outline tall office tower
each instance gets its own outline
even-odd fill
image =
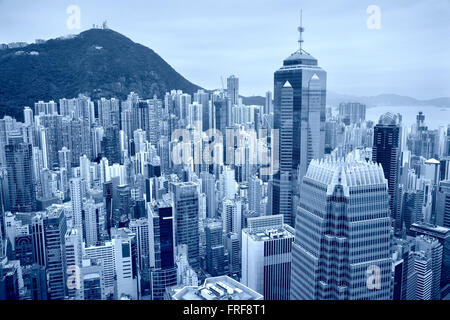
[[[272,188],[272,214],[284,214],[285,224],[294,225],[293,204],[294,196],[298,196],[298,187],[307,171],[308,165],[312,159],[319,159],[324,156],[325,142],[326,85],[327,75],[325,71],[318,66],[318,61],[308,53],[302,49],[302,34],[304,30],[300,25],[300,32],[299,49],[284,61],[282,66],[274,75],[274,129],[279,131],[279,169],[273,177]]]
[[[133,103],[132,108],[132,132],[136,130],[137,129],[141,129],[147,132],[149,124],[149,101],[147,100],[140,100],[136,103]]]
[[[101,142],[102,150],[102,154],[108,159],[111,164],[115,163],[120,164],[121,162],[120,134],[118,126],[112,126],[107,128],[106,128],[104,137]]]
[[[115,276],[116,275],[115,282],[117,290],[117,300],[126,297],[133,300],[137,299],[137,278],[135,262],[135,235],[131,233],[129,229],[118,229],[118,233],[113,236],[112,240],[114,248]]]
[[[450,123],[447,127],[447,131],[445,137],[444,136],[444,141],[443,156],[446,157],[450,157]]]
[[[147,135],[147,139],[152,145],[157,146],[158,142],[160,138],[160,126],[162,105],[162,101],[158,99],[154,96],[152,100],[148,100],[149,112],[149,122],[148,127],[146,131]]]
[[[240,235],[237,233],[229,233],[225,235],[225,245],[228,255],[229,266],[228,268],[230,276],[234,277],[239,279],[241,275],[241,246]]]
[[[432,294],[431,296],[432,290],[433,277],[432,264],[430,254],[423,251],[416,251],[412,252],[409,258],[414,262],[414,267],[416,274],[416,279],[415,296],[411,297],[415,300],[431,300]]]
[[[83,226],[83,238],[87,246],[94,246],[99,244],[100,236],[100,221],[104,221],[103,217],[104,211],[100,209],[104,208],[102,203],[97,203],[91,198],[84,201],[82,206]]]
[[[117,227],[121,227],[125,226],[128,222],[130,218],[131,200],[131,191],[129,185],[120,185],[116,186],[113,198],[113,216],[112,223],[113,221],[113,226]]]
[[[440,171],[439,180],[450,180],[450,155],[445,155],[441,158],[440,159]]]
[[[7,244],[6,243],[6,236],[4,236],[4,229],[2,228],[0,228],[0,260],[3,260],[4,256],[6,256],[5,252],[5,248]],[[0,218],[3,222],[3,213],[1,213]]]
[[[365,121],[366,115],[366,105],[356,102],[348,102],[346,103],[340,103],[339,108],[339,117],[347,126],[352,124],[356,124]]]
[[[398,207],[398,201],[399,197],[398,192],[399,172],[401,148],[401,115],[397,114],[387,113],[381,116],[378,123],[374,129],[374,140],[372,154],[372,160],[377,163],[381,164],[385,177],[388,181],[389,196],[390,196],[389,204],[392,218],[395,219],[394,224],[396,234],[399,234],[403,222]]]
[[[198,90],[194,95],[194,101],[201,105],[201,116],[199,120],[202,122],[202,130],[205,131],[211,128],[213,126],[211,125],[212,119],[212,112],[210,104],[210,94],[206,92],[203,90]]]
[[[211,98],[213,118],[212,119],[212,128],[219,130],[222,134],[224,133],[228,123],[227,112],[228,100],[227,96],[223,91],[219,91],[214,93]]]
[[[392,262],[391,251],[391,220],[389,206],[388,186],[381,166],[370,162],[331,159],[333,160],[312,160],[302,184],[300,202],[297,213],[292,265],[291,299],[346,299],[350,300],[371,299],[392,299],[391,269]]]
[[[146,143],[147,141],[146,136],[146,132],[141,129],[138,129],[133,132],[133,140],[135,148],[134,149],[135,153],[144,152],[145,152],[146,148]]]
[[[290,300],[291,273],[292,253],[292,244],[294,240],[294,229],[288,225],[284,224],[282,218],[280,224],[276,223],[269,223],[276,221],[270,217],[263,217],[249,218],[249,228],[242,229],[242,283],[252,289],[264,295],[265,300]],[[281,215],[275,215],[274,217],[284,217]],[[266,225],[263,227],[257,226],[261,224]]]
[[[78,177],[74,178],[69,180],[70,189],[70,193],[72,213],[72,223],[73,227],[78,229],[81,235],[83,231],[82,207],[82,192],[81,179]]]
[[[9,143],[5,146],[5,150],[8,186],[10,212],[33,212],[35,205],[35,185],[33,181],[32,145],[24,142],[20,133],[12,132],[9,136]]]
[[[135,219],[131,220],[129,226],[130,229],[136,236],[137,264],[140,271],[147,271],[148,273],[149,267],[149,257],[150,253],[149,248],[149,228],[148,221],[147,217],[141,217],[143,218]]]
[[[40,142],[41,148],[45,151],[47,164],[49,169],[54,169],[58,167],[59,163],[58,155],[58,151],[62,148],[61,132],[62,120],[62,116],[55,114],[51,114],[47,115],[41,115],[37,116],[37,123],[39,123],[38,128],[46,134],[41,134],[40,138]]]
[[[113,197],[114,187],[112,182],[106,182],[104,183],[103,184],[103,196],[105,207],[105,227],[109,236],[110,236],[110,230],[113,225],[113,209],[114,211],[113,202]]]
[[[257,216],[261,216],[261,209],[262,187],[262,181],[256,176],[252,176],[249,180],[248,199],[249,205],[249,209],[250,211],[254,211]]]
[[[82,266],[82,235],[78,229],[73,228],[73,229],[68,230],[65,236],[65,245],[67,274],[68,282],[68,286],[67,293],[70,299],[83,300],[82,287],[82,283],[76,278],[80,271]]]
[[[150,207],[148,220],[149,222],[150,254],[151,278],[151,295],[153,300],[162,300],[166,289],[177,284],[177,266],[175,265],[174,240],[174,218],[172,210],[172,205],[171,200],[166,198],[154,202]]]
[[[220,194],[221,199],[232,200],[235,198],[237,190],[237,184],[235,178],[235,170],[230,168],[229,166],[225,166],[221,175],[220,174],[219,182],[221,191]]]
[[[194,102],[188,106],[187,112],[187,116],[186,120],[189,127],[194,128],[199,131],[203,131],[202,126],[202,108],[203,108],[201,104],[195,101],[196,102]]]
[[[206,216],[209,218],[215,218],[217,215],[217,211],[216,190],[215,185],[216,183],[214,175],[211,174],[205,171],[204,171],[200,173],[200,177],[202,181],[202,192],[205,193],[206,197]]]
[[[101,262],[102,270],[104,281],[105,291],[104,293],[105,297],[113,297],[115,293],[115,286],[116,282],[115,277],[115,263],[114,246],[112,241],[106,241],[103,245],[99,246],[85,247],[83,244],[83,258],[91,259],[91,261],[97,261]]]
[[[223,241],[223,237],[222,222],[219,220],[208,220],[205,227],[206,245],[206,269],[210,274],[214,276],[223,275],[225,271],[225,249]]]
[[[431,261],[432,278],[431,283],[431,300],[440,300],[441,295],[440,293],[441,273],[443,253],[443,247],[438,240],[432,237],[424,235],[420,235],[416,237],[416,251],[421,251],[426,253],[427,257],[430,257]]]
[[[401,208],[402,212],[401,214],[403,223],[405,228],[408,235],[412,235],[412,232],[410,230],[412,224],[419,222],[421,222],[422,218],[422,211],[423,207],[424,195],[423,190],[410,190],[405,191],[401,196],[402,200],[402,204]]]
[[[443,248],[442,260],[441,273],[441,296],[444,297],[450,292],[450,229],[446,227],[438,226],[429,224],[421,223],[416,223],[411,226],[411,231],[413,231],[415,235],[422,235],[433,238],[437,239]]]
[[[436,224],[445,227],[450,228],[450,180],[446,180],[444,181],[440,181],[436,199]]]
[[[7,207],[7,201],[6,197],[9,195],[5,194],[7,192],[7,188],[5,185],[5,179],[4,175],[6,174],[6,170],[2,169],[0,169],[0,235],[0,242],[6,237],[6,233],[5,214],[5,210]],[[2,251],[1,250],[0,253],[0,257],[2,253]],[[0,244],[1,247],[4,244]]]
[[[31,218],[31,231],[33,247],[33,261],[41,266],[45,267],[47,258],[46,257],[45,236],[44,219],[45,213],[35,213]]]
[[[273,99],[271,90],[266,92],[265,101],[264,114],[269,114],[273,112]]]
[[[230,102],[232,106],[234,105],[238,105],[239,103],[239,78],[235,77],[236,76],[232,75],[231,76],[227,78],[227,94]]]
[[[222,203],[222,209],[221,214],[222,216],[223,230],[225,234],[232,232],[240,234],[242,229],[242,202],[239,200],[224,200]]]
[[[67,274],[65,242],[66,228],[66,220],[62,206],[54,205],[47,209],[47,212],[43,222],[44,222],[45,245],[46,253],[46,267],[48,286],[48,300],[60,300],[64,299],[67,292],[66,280]]]
[[[196,183],[192,182],[176,182],[171,184],[174,204],[175,230],[175,237],[176,245],[184,244],[188,246],[188,258],[190,266],[196,270],[200,267],[199,244],[199,197]]]
[[[416,273],[414,269],[414,261],[410,259],[410,255],[415,244],[415,239],[413,238],[402,239],[398,238],[394,238],[393,253],[393,276],[394,280],[393,287],[393,300],[407,300],[415,298],[416,278]]]

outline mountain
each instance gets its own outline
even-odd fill
[[[64,97],[69,98],[76,97],[80,93],[88,95],[93,99],[101,97],[116,97],[124,100],[132,90],[144,98],[152,98],[155,94],[161,99],[168,90],[179,89],[191,94],[201,88],[187,80],[177,72],[157,54],[153,50],[134,42],[128,38],[110,29],[91,29],[75,36],[53,39],[37,44],[31,44],[22,48],[0,50],[0,116],[7,114],[19,119],[23,118],[22,111],[24,106],[33,106],[37,100],[58,100]]]
[[[265,104],[266,98],[261,96],[253,96],[247,97],[241,96],[242,100],[242,103],[245,105],[255,105],[264,106]]]
[[[403,96],[395,94],[383,94],[375,96],[362,96],[344,95],[335,93],[331,91],[327,91],[327,105],[334,106],[338,106],[342,102],[358,102],[366,104],[368,107],[387,106],[435,106],[445,108],[450,107],[450,97],[446,97],[426,100],[421,100],[417,99],[407,96]]]
[[[383,94],[375,96],[356,96],[339,94],[328,90],[327,95],[327,106],[337,106],[342,102],[358,102],[366,104],[367,107],[388,106],[435,106],[445,108],[450,108],[450,97],[445,97],[426,100],[419,100],[411,97],[392,94]],[[253,96],[249,97],[242,97],[244,105],[265,105],[265,97],[259,96]]]

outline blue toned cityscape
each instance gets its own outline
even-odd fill
[[[193,1],[192,8],[171,4],[166,12],[159,3],[136,1],[133,6],[87,1],[52,5],[45,0],[24,26],[25,13],[17,11],[18,1],[0,1],[0,20],[12,22],[10,36],[5,21],[0,26],[0,100],[0,300],[109,300],[254,301],[254,311],[265,312],[264,300],[450,300],[450,40],[450,2],[439,0],[426,5],[396,5],[385,1],[343,1],[344,16],[330,16],[311,1],[252,1],[252,5],[229,2],[241,11],[233,16],[220,4]],[[134,22],[127,15],[150,8],[148,18],[137,13]],[[263,22],[272,14],[279,26],[266,26]],[[204,16],[222,10],[224,16],[194,17],[196,10]],[[402,36],[418,31],[414,44]],[[415,21],[406,32],[399,20]],[[433,48],[410,50],[422,41]],[[40,33],[49,38],[21,42]],[[426,16],[421,23],[414,19],[420,11]],[[290,9],[271,10],[279,2]],[[358,2],[359,13],[349,7]],[[139,43],[132,40],[134,27]],[[56,9],[61,18],[52,20]],[[223,310],[203,309],[214,314]],[[109,20],[99,24],[92,18]]]

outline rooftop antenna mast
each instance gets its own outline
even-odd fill
[[[299,51],[301,54],[302,50],[302,43],[304,42],[303,37],[303,32],[306,30],[303,28],[302,19],[302,10],[300,10],[300,26],[298,27],[299,35],[299,41],[298,39],[299,47]]]

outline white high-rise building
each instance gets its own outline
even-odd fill
[[[87,247],[94,246],[98,244],[99,237],[99,233],[98,222],[97,222],[101,216],[102,212],[100,211],[103,206],[103,203],[96,204],[93,199],[89,199],[84,202],[83,208],[85,220],[84,227],[85,232],[84,236],[86,245]]]
[[[229,200],[225,200],[222,204],[222,218],[224,233],[226,234],[232,232],[239,234],[241,233],[242,225],[242,204],[240,200],[234,200],[236,201]]]
[[[414,264],[414,268],[417,275],[416,285],[415,292],[415,300],[431,300],[432,294],[432,286],[433,278],[432,263],[430,255],[423,251],[420,251],[411,253],[410,258]]]
[[[137,300],[137,283],[135,275],[133,274],[132,247],[132,240],[131,235],[120,232],[120,234],[116,235],[112,240],[114,248],[115,258],[116,283],[117,293],[116,298],[120,299],[124,297],[128,297],[133,300]],[[120,228],[119,231],[123,231]]]
[[[70,187],[70,192],[72,211],[72,223],[73,227],[78,229],[82,235],[83,230],[82,225],[83,227],[82,218],[82,199],[81,182],[81,178],[72,178],[69,183]]]
[[[234,170],[227,166],[225,166],[222,173],[220,177],[221,195],[224,199],[234,200],[237,190],[237,184],[235,178],[235,170]]]
[[[262,183],[261,179],[255,176],[251,176],[249,180],[248,198],[249,204],[249,210],[254,211],[258,217],[261,213]]]
[[[294,229],[283,223],[283,215],[252,218],[248,218],[250,227],[242,230],[242,283],[252,289],[263,295],[265,300],[289,300],[290,296],[290,288],[292,255],[291,251],[294,238]],[[281,220],[272,219],[272,217],[279,217]]]
[[[116,273],[115,268],[115,255],[113,241],[109,241],[104,244],[100,246],[84,247],[83,250],[83,257],[96,261],[101,264],[103,273],[105,290],[105,297],[114,296],[115,292],[115,283],[116,285],[115,276]]]
[[[129,224],[130,229],[136,236],[137,264],[141,270],[148,269],[150,265],[149,256],[150,255],[149,248],[150,243],[149,236],[149,227],[148,218],[144,218],[136,219],[131,220]]]
[[[82,265],[82,237],[81,233],[78,229],[74,228],[69,230],[68,230],[65,236],[66,258],[66,262],[68,277],[68,279],[73,279],[74,281],[68,280],[68,292],[69,298],[77,300],[83,300],[83,283],[75,276],[79,276]]]

